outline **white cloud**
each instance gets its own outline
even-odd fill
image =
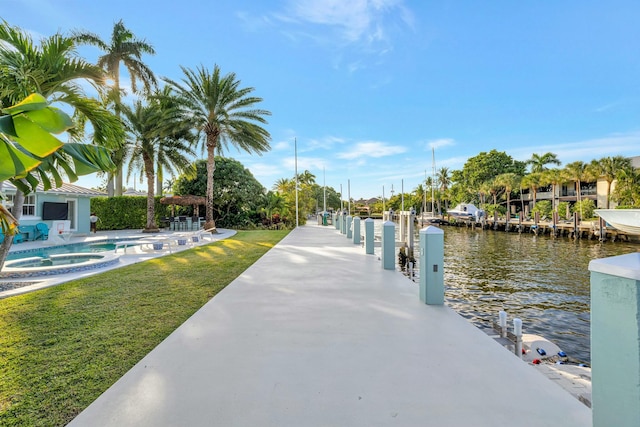
[[[383,142],[373,141],[366,141],[364,142],[356,143],[349,149],[342,153],[338,154],[337,158],[346,159],[357,159],[363,157],[379,158],[389,156],[406,152],[406,147],[388,144]]]
[[[454,139],[448,138],[440,138],[442,139],[431,140],[427,142],[427,146],[431,149],[436,149],[440,148],[454,145],[455,143]]]
[[[272,14],[273,20],[282,23],[285,27],[282,31],[289,39],[296,40],[302,37],[311,39],[335,51],[336,46],[340,47],[353,46],[359,47],[365,54],[385,53],[392,49],[392,43],[389,31],[390,25],[394,25],[394,30],[403,27],[413,28],[413,16],[410,10],[404,6],[403,0],[324,0],[320,2],[316,0],[289,0],[285,11]],[[350,61],[347,65],[349,71],[353,72],[364,67],[357,61]],[[398,26],[396,21],[400,21],[404,25]]]
[[[616,155],[633,156],[640,154],[640,132],[630,132],[628,133],[618,133],[603,137],[584,140],[580,141],[545,145],[533,147],[524,147],[513,150],[509,150],[509,154],[518,160],[526,160],[530,158],[533,153],[541,153],[550,152],[555,153],[560,160],[565,164],[579,160],[587,162],[603,157]]]

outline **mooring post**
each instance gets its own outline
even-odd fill
[[[353,219],[351,215],[347,215],[346,220],[346,236],[348,239],[352,239],[352,221]]]
[[[499,319],[498,323],[500,328],[500,333],[502,338],[506,338],[507,336],[507,313],[504,311],[499,311]]]
[[[342,213],[340,212],[339,211],[336,215],[336,229],[341,232],[342,226]]]
[[[640,346],[640,252],[594,260],[589,263],[591,291],[591,334],[592,418],[594,427],[617,426],[636,426],[640,425]]]
[[[414,237],[415,221],[415,217],[416,213],[414,208],[411,208],[410,213],[408,216],[407,221],[408,246],[409,248],[410,254],[413,255],[414,247]]]
[[[383,224],[382,237],[382,264],[384,269],[392,270],[395,269],[395,223],[391,221],[388,221]]]
[[[522,357],[522,344],[523,346],[522,337],[522,320],[518,318],[514,318],[513,323],[514,330],[514,334],[516,338],[515,347],[515,355],[521,359]]]
[[[374,221],[372,218],[368,218],[364,221],[365,225],[365,250],[366,254],[374,254]]]
[[[347,225],[346,221],[347,217],[347,214],[346,209],[342,214],[341,228],[341,232],[342,234],[346,234],[347,230]]]
[[[574,232],[574,239],[576,239],[580,238],[580,232],[579,225],[580,223],[579,214],[578,212],[574,212],[573,224]]]
[[[419,231],[420,259],[420,277],[419,281],[421,302],[431,305],[444,305],[444,233],[442,229],[434,226],[428,226]]]
[[[332,221],[335,228],[337,231],[339,228],[339,224],[338,217],[339,219],[339,214],[334,212],[332,215]]]
[[[360,217],[356,216],[353,219],[353,243],[356,244],[360,244],[361,240],[360,229],[360,221],[361,221]]]

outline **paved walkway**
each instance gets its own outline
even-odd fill
[[[395,271],[382,270],[381,262],[331,227],[307,226],[298,228],[190,318],[75,419],[70,426],[286,426],[297,427],[330,426],[536,426],[554,425],[590,427],[591,411],[551,381],[521,361],[446,306],[426,306],[419,301],[417,285]]]

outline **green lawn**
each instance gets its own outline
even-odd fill
[[[62,426],[70,421],[182,323],[284,237],[289,231],[249,231],[239,233],[234,237],[175,254],[118,269],[31,293],[0,300],[0,426]]]

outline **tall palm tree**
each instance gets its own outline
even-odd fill
[[[631,166],[631,160],[622,156],[614,156],[612,157],[605,157],[598,160],[593,160],[590,164],[591,171],[595,178],[602,178],[606,180],[607,184],[606,203],[605,208],[609,210],[609,204],[612,182],[616,179],[616,175],[619,171]]]
[[[439,185],[440,195],[440,200],[442,197],[446,197],[447,191],[452,182],[450,174],[449,168],[445,167],[441,167],[436,173],[436,181]],[[448,199],[445,198],[445,211],[449,209],[448,203]]]
[[[275,182],[272,189],[282,194],[286,194],[294,189],[294,185],[292,180],[285,178],[280,178]]]
[[[240,88],[240,81],[233,72],[222,76],[219,68],[216,64],[212,73],[202,66],[198,67],[196,71],[181,66],[184,76],[181,83],[168,79],[164,80],[177,91],[185,108],[191,114],[191,123],[202,137],[203,146],[207,149],[207,185],[206,228],[214,228],[213,211],[213,175],[215,168],[215,153],[221,154],[230,144],[247,152],[260,154],[269,150],[270,133],[259,124],[267,124],[265,116],[271,115],[269,111],[255,107],[263,99],[249,95],[255,90],[250,87]]]
[[[543,185],[543,183],[542,172],[533,172],[527,175],[522,178],[521,187],[530,189],[532,193],[533,207],[535,207],[537,200],[537,196],[538,188]]]
[[[158,84],[153,72],[142,60],[143,53],[154,55],[155,51],[151,44],[142,39],[138,39],[131,30],[127,29],[121,19],[114,24],[110,42],[105,42],[95,34],[88,32],[75,32],[73,38],[76,42],[96,46],[105,53],[98,58],[97,65],[105,70],[113,82],[112,88],[106,93],[108,102],[112,103],[117,116],[119,116],[122,106],[121,99],[123,92],[121,85],[120,72],[121,64],[125,67],[129,75],[132,92],[138,93],[138,80],[142,83],[147,93]],[[126,150],[124,146],[114,153],[114,160],[119,166],[115,184],[115,195],[122,195],[123,187],[122,171],[126,155]],[[113,196],[113,176],[110,176],[108,187],[109,196]]]
[[[575,183],[576,201],[579,204],[581,217],[582,217],[581,190],[581,185],[584,181],[592,178],[592,174],[588,165],[581,161],[576,161],[566,165],[563,171],[564,176],[566,180],[572,181]]]
[[[531,166],[531,172],[542,172],[548,169],[546,166],[552,164],[560,166],[561,162],[557,159],[557,155],[548,151],[547,153],[541,155],[534,153],[530,159],[526,161],[526,164]]]
[[[182,171],[187,170],[190,165],[189,157],[195,154],[191,148],[191,142],[180,138],[179,128],[184,123],[183,118],[178,110],[163,107],[158,99],[150,99],[148,105],[139,100],[135,103],[133,107],[123,106],[122,111],[126,120],[129,136],[132,141],[133,149],[129,165],[128,176],[136,168],[147,180],[147,222],[144,232],[155,232],[159,231],[155,221],[155,166],[161,156],[163,167],[175,167]]]
[[[514,173],[505,173],[498,175],[495,179],[495,183],[505,189],[506,203],[507,211],[508,215],[507,218],[509,218],[510,210],[510,196],[512,191],[520,186],[521,177]]]
[[[541,178],[541,185],[552,185],[552,211],[557,211],[556,201],[556,197],[558,185],[562,183],[564,178],[563,174],[561,170],[556,168],[551,168],[553,169],[548,169],[543,172]]]
[[[0,46],[0,105],[9,106],[17,103],[33,93],[38,93],[45,97],[48,102],[58,105],[65,105],[71,109],[75,115],[87,120],[93,125],[93,143],[113,149],[118,147],[124,134],[120,122],[96,100],[86,96],[79,82],[88,81],[100,88],[105,85],[105,76],[102,70],[80,58],[77,53],[74,40],[61,34],[57,34],[42,39],[39,45],[34,44],[33,40],[29,34],[17,27],[11,26],[5,21],[0,21]]]

